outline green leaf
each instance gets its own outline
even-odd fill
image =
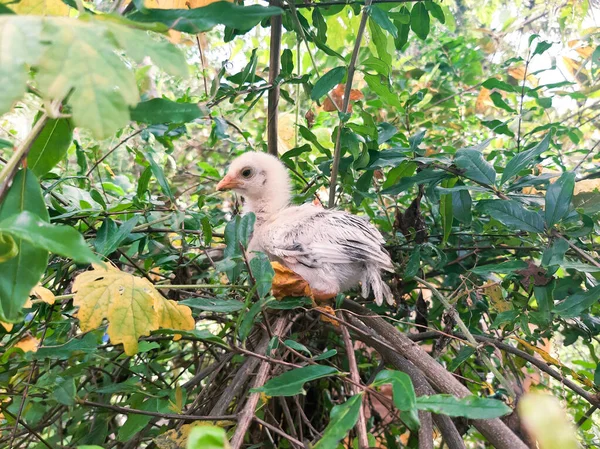
[[[51,398],[55,400],[61,404],[69,406],[75,405],[76,389],[75,382],[74,378],[64,379],[60,378],[57,378],[57,383],[52,390]]]
[[[600,192],[582,192],[573,196],[572,201],[575,208],[583,210],[584,213],[589,214],[594,214],[600,211]]]
[[[40,280],[47,267],[48,257],[48,252],[21,239],[14,239],[18,249],[18,255],[0,264],[0,321],[11,322],[17,322],[21,315],[21,309],[27,300],[32,289]],[[36,215],[43,221],[48,222],[49,218],[38,180],[30,170],[20,170],[15,177],[13,183],[0,207],[0,221],[26,211]]]
[[[550,142],[551,133],[548,133],[541,142],[529,150],[519,153],[509,160],[503,173],[501,179],[500,184],[504,184],[508,180],[519,173],[522,170],[530,165],[539,155],[548,150]]]
[[[101,259],[94,255],[79,232],[73,228],[68,226],[53,225],[43,220],[38,216],[28,211],[27,210],[0,221],[0,232],[11,235],[16,240],[24,241],[37,248],[45,250],[55,254],[70,258],[81,263],[101,263]]]
[[[192,308],[207,311],[221,313],[225,313],[234,312],[245,308],[245,304],[242,302],[234,300],[225,300],[214,298],[204,298],[194,297],[178,302]]]
[[[308,348],[304,345],[294,340],[287,339],[284,342],[285,345],[299,352],[303,352],[307,354],[308,354],[309,357],[312,357],[312,354]]]
[[[336,368],[330,366],[316,365],[310,365],[302,368],[293,369],[271,379],[263,386],[252,390],[255,392],[261,392],[269,396],[292,396],[304,393],[303,387],[305,383],[311,381],[339,373]]]
[[[378,57],[387,65],[391,66],[392,62],[392,55],[388,52],[387,48],[388,38],[383,32],[382,28],[376,22],[373,17],[369,17],[368,23],[371,36],[372,40],[377,52]]]
[[[486,200],[478,202],[480,203],[476,206],[494,218],[513,230],[540,233],[544,232],[544,223],[540,214],[526,209],[519,203],[513,200]]]
[[[274,301],[268,303],[267,308],[275,310],[292,310],[297,308],[301,308],[311,306],[312,302],[311,302],[310,298],[304,297],[287,297],[282,300]]]
[[[459,221],[466,225],[470,225],[472,220],[472,199],[469,190],[465,189],[457,190],[451,192],[452,198],[452,205],[454,217]]]
[[[491,264],[483,265],[472,268],[470,271],[478,275],[486,275],[490,273],[505,274],[513,273],[518,270],[524,269],[528,266],[526,262],[519,260],[514,260],[495,264]]]
[[[536,301],[538,305],[538,310],[543,318],[544,322],[549,322],[551,317],[550,313],[554,306],[553,293],[556,284],[556,280],[552,278],[552,281],[546,285],[540,286],[534,285],[533,291]]]
[[[313,360],[315,361],[324,360],[326,359],[334,356],[337,355],[337,350],[335,349],[330,349],[332,350],[328,350],[319,355],[314,357]]]
[[[94,244],[96,250],[100,255],[107,256],[113,253],[130,234],[138,221],[139,216],[135,216],[117,228],[116,222],[109,218],[106,218],[98,230]]]
[[[98,345],[96,337],[93,333],[87,333],[80,338],[74,338],[66,343],[58,346],[43,346],[31,355],[33,359],[47,359],[66,360],[76,354],[81,353],[89,354],[98,351]]]
[[[373,75],[365,74],[364,79],[367,83],[370,89],[385,103],[396,108],[399,111],[403,111],[404,108],[396,92],[392,91],[389,85],[389,81],[385,79],[378,75]]]
[[[28,76],[28,66],[35,65],[43,48],[40,39],[42,24],[38,17],[32,16],[10,15],[1,15],[0,20],[0,42],[2,42],[2,49],[0,53],[0,78],[2,82],[0,89],[0,115],[8,112],[16,101],[22,98],[25,93]]]
[[[493,92],[489,95],[492,101],[495,106],[506,111],[510,113],[515,113],[516,111],[506,103],[499,92]]]
[[[406,374],[398,371],[384,370],[377,374],[372,386],[379,386],[387,384],[392,384],[393,398],[394,404],[399,411],[407,412],[402,414],[403,420],[411,430],[416,431],[420,425],[416,405],[416,397],[413,385],[410,377]]]
[[[446,19],[445,18],[444,12],[442,8],[439,4],[434,1],[428,1],[430,0],[424,2],[427,9],[431,14],[434,17],[442,24],[445,24]]]
[[[398,30],[398,38],[393,41],[397,50],[401,50],[405,46],[408,41],[408,37],[410,30],[410,11],[403,5],[399,11],[399,17],[404,18],[408,18],[408,21],[404,20],[400,20],[394,19],[394,23]]]
[[[243,6],[223,1],[218,1],[201,8],[185,9],[147,9],[146,13],[136,12],[126,17],[132,20],[147,23],[160,22],[175,30],[193,34],[205,32],[220,24],[244,32],[250,30],[264,19],[282,14],[282,9],[275,7],[264,7],[256,5]]]
[[[143,151],[142,153],[150,165],[152,172],[157,180],[160,187],[164,194],[169,197],[169,198],[174,203],[174,198],[168,181],[165,176],[164,172],[161,166],[158,165],[149,151]]]
[[[507,83],[496,78],[490,78],[484,82],[482,86],[489,90],[496,89],[508,92],[517,92],[515,87]]]
[[[150,124],[171,123],[188,123],[204,115],[196,103],[179,103],[163,98],[155,98],[150,100],[138,103],[135,107],[131,109],[131,119],[138,122]]]
[[[492,186],[495,184],[496,172],[492,166],[492,165],[487,162],[480,151],[476,149],[465,148],[457,151],[454,161],[457,167],[464,170],[464,175],[468,178],[486,185]]]
[[[207,425],[193,427],[188,435],[186,449],[224,449],[229,446],[227,443],[226,433],[224,429],[220,427]]]
[[[579,316],[584,311],[600,301],[600,285],[598,285],[586,291],[581,291],[570,296],[555,306],[554,312],[565,318],[571,318]]]
[[[284,49],[281,55],[281,75],[285,77],[290,76],[293,72],[294,68],[293,57],[293,52],[289,49]],[[314,10],[315,11],[319,10],[316,7]]]
[[[411,12],[411,28],[420,39],[425,40],[429,34],[430,26],[430,20],[428,11],[423,2],[420,1],[414,5]]]
[[[417,408],[420,410],[429,411],[434,413],[447,415],[453,417],[463,417],[471,419],[491,419],[506,415],[512,412],[511,408],[499,400],[469,396],[460,399],[451,395],[441,395],[423,396],[417,397]]]
[[[388,16],[387,12],[375,5],[369,7],[367,12],[372,19],[383,29],[389,32],[394,38],[398,38],[398,31],[396,27],[392,22]]]
[[[449,372],[453,372],[476,352],[476,349],[470,346],[463,346],[460,350],[456,356],[449,363],[447,368]]]
[[[536,46],[535,48],[532,56],[538,55],[542,54],[552,46],[553,44],[549,42],[543,41],[539,41]]]
[[[257,291],[260,297],[264,297],[268,295],[271,289],[274,272],[273,268],[269,259],[264,253],[255,253],[249,263],[252,274],[254,278]]]
[[[320,440],[314,445],[313,449],[336,449],[339,443],[349,432],[355,425],[358,419],[360,410],[362,403],[362,394],[358,394],[351,397],[343,404],[334,406],[331,411],[330,420]]]
[[[33,171],[36,176],[41,177],[47,173],[66,156],[69,147],[72,141],[73,133],[73,127],[69,119],[50,119],[44,126],[41,132],[32,144],[27,159],[27,166]]]
[[[561,221],[569,212],[573,195],[575,184],[575,174],[572,172],[564,172],[555,183],[549,184],[545,197],[545,220],[548,228]]]
[[[325,95],[331,90],[338,84],[342,82],[346,76],[347,71],[346,67],[341,66],[332,69],[323,75],[315,84],[312,90],[311,94],[311,98],[316,101]]]
[[[254,228],[256,217],[254,213],[251,212],[244,215],[240,220],[238,231],[238,239],[241,244],[245,247],[247,247]]]

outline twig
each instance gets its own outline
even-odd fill
[[[365,0],[365,7],[362,12],[361,21],[357,33],[355,44],[347,72],[347,76],[341,113],[337,133],[334,153],[334,157],[331,172],[328,207],[333,209],[335,202],[337,179],[341,154],[341,137],[342,131],[345,121],[343,118],[347,113],[355,70],[355,68],[364,32],[369,15],[366,9],[371,5],[372,0]]]
[[[280,97],[280,85],[276,81],[280,71],[280,58],[282,30],[282,19],[281,15],[275,15],[270,18],[271,31],[269,56],[270,54],[269,69],[269,82],[273,87],[268,93],[267,117],[268,153],[275,156],[278,156],[278,108]],[[269,4],[276,7],[281,6],[280,0],[270,0]]]
[[[42,115],[34,125],[24,141],[18,146],[0,173],[0,205],[1,205],[15,177],[21,163],[27,156],[33,144],[42,131],[49,118],[48,114],[44,113]]]
[[[340,326],[342,336],[346,350],[351,377],[354,382],[360,384],[361,381],[355,356],[353,344],[346,326]],[[358,437],[358,445],[359,449],[369,449],[369,444],[366,424],[366,420],[363,406],[361,406],[356,426]],[[352,387],[353,394],[358,394],[359,392],[358,388]],[[338,312],[339,317],[343,319],[342,312]]]
[[[427,287],[432,293],[442,304],[449,314],[450,313],[464,334],[466,339],[471,346],[476,349],[478,348],[478,344],[466,325],[454,307],[437,289],[434,285],[414,275],[414,279]],[[484,353],[480,352],[480,356],[488,368],[505,388],[512,397],[516,397],[516,394],[511,384],[507,380],[499,371],[488,356]]]
[[[282,430],[255,416],[253,418],[256,422],[278,434],[290,442],[302,448],[307,448],[302,442],[297,439],[286,433]]]
[[[136,414],[156,417],[173,420],[194,421],[218,421],[237,420],[237,415],[201,415],[173,414],[149,411],[114,405],[85,400],[79,400],[78,402],[83,405],[91,407],[107,409],[123,414]]]
[[[584,260],[589,262],[595,266],[600,268],[600,263],[594,258],[579,248],[567,239],[561,234],[557,231],[553,229],[552,234],[555,236],[560,238],[568,243],[569,247],[579,255]]]
[[[17,417],[5,408],[0,407],[1,412],[12,418],[22,426],[31,434],[35,436],[40,442],[50,449],[55,449],[37,432],[25,422],[20,418],[17,419]]]
[[[238,424],[231,440],[231,449],[240,449],[242,445],[247,430],[255,416],[255,410],[260,398],[260,393],[251,393],[246,403],[241,411],[238,415]],[[264,360],[260,365],[252,388],[258,388],[263,386],[267,379],[270,369],[270,363]],[[286,324],[287,319],[283,316],[280,316],[276,321],[273,327],[273,335],[280,336]]]
[[[115,146],[111,149],[94,163],[92,167],[87,172],[86,176],[89,177],[97,166],[102,162],[111,154],[121,146],[134,137],[141,133],[144,129],[139,129],[127,137],[123,139]]]
[[[593,414],[598,408],[598,407],[599,406],[595,405],[591,407],[590,407],[582,417],[577,421],[576,426],[578,428],[582,426]]]

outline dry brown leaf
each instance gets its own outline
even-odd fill
[[[298,297],[305,296],[310,297],[312,296],[312,292],[307,282],[300,276],[278,262],[272,262],[271,264],[275,272],[272,283],[272,291],[273,295],[276,299],[280,300],[287,296]]]
[[[327,112],[334,112],[343,107],[343,103],[345,87],[345,84],[338,84],[330,93],[331,101],[329,97],[324,100],[323,106],[323,110]],[[364,98],[364,96],[360,90],[355,89],[351,89],[350,94],[350,100],[348,104],[347,112],[352,112],[352,102]]]
[[[122,343],[126,354],[133,355],[138,351],[138,337],[148,335],[151,331],[162,328],[189,330],[194,328],[195,322],[188,307],[164,298],[147,279],[141,278],[125,273],[110,265],[103,267],[95,265],[94,270],[85,272],[76,277],[73,285],[74,303],[79,309],[77,314],[82,331],[92,330],[100,326],[105,317],[108,321],[108,335],[114,344]]]
[[[499,312],[504,312],[512,309],[512,302],[505,300],[502,294],[502,289],[498,283],[489,282],[482,286],[483,291],[490,299],[491,303],[491,307],[495,310]]]
[[[476,101],[475,106],[476,113],[485,114],[490,108],[494,106],[494,104],[490,97],[491,91],[486,88],[482,88],[479,93]]]
[[[14,347],[22,349],[25,352],[36,352],[39,346],[40,340],[34,336],[28,335],[15,344]]]
[[[341,326],[338,320],[326,315],[321,314],[321,321],[330,323],[337,327]],[[330,306],[324,305],[326,306],[320,306],[316,307],[316,309],[326,313],[329,315],[335,316],[335,310]]]

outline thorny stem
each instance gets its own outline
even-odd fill
[[[335,200],[337,180],[338,173],[341,156],[341,137],[342,131],[345,121],[343,117],[347,112],[349,103],[355,69],[363,35],[369,15],[366,9],[371,5],[372,0],[365,0],[365,7],[362,12],[361,21],[357,32],[356,41],[348,68],[342,108],[337,133],[335,147],[333,165],[332,163],[328,208],[333,208],[335,205]]]

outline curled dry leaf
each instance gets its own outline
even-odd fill
[[[36,297],[40,300],[50,305],[54,304],[55,300],[55,295],[48,289],[39,284],[32,289],[31,295]]]
[[[123,343],[126,355],[134,355],[138,349],[138,338],[160,328],[189,330],[194,328],[195,323],[189,308],[174,301],[165,299],[148,280],[125,273],[110,265],[103,267],[95,265],[93,270],[82,273],[76,277],[73,286],[74,304],[80,308],[77,314],[82,331],[88,331],[100,326],[105,317],[108,321],[108,335],[113,343]]]
[[[321,321],[330,323],[337,327],[341,326],[340,325],[339,321],[326,315],[321,314]],[[330,306],[324,305],[326,306],[320,306],[316,308],[316,309],[328,314],[329,315],[335,316],[335,310]]]
[[[289,296],[295,297],[299,297],[303,296],[312,297],[312,292],[307,282],[300,276],[278,262],[272,262],[271,264],[274,270],[275,274],[272,281],[272,292],[274,297],[279,300]]]
[[[330,93],[331,101],[329,97],[324,100],[323,105],[323,110],[327,112],[333,112],[338,110],[338,108],[341,110],[343,103],[344,98],[345,84],[338,84]],[[356,89],[352,89],[350,93],[350,99],[347,110],[348,113],[352,111],[352,102],[364,98],[364,96],[361,91]]]

